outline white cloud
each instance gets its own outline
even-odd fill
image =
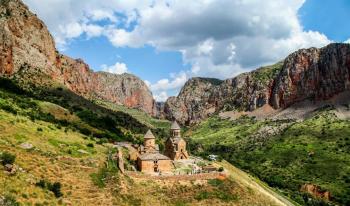
[[[100,9],[102,10],[96,9],[98,10],[92,10],[89,14],[92,20],[95,21],[99,21],[108,19],[109,20],[114,23],[116,23],[118,22],[117,18],[114,14],[113,11],[109,10],[105,11],[107,10],[104,10]]]
[[[189,74],[183,71],[182,72],[171,74],[169,79],[162,79],[153,84],[152,85],[149,81],[145,81],[148,86],[151,90],[154,95],[154,98],[158,101],[164,101],[168,98],[168,94],[171,93],[172,95],[177,94],[181,87],[185,84],[189,77]]]
[[[105,65],[101,65],[101,69],[106,72],[117,74],[121,74],[126,73],[128,72],[128,68],[127,68],[126,64],[118,62],[114,65],[109,66]]]
[[[90,25],[84,25],[84,30],[89,38],[101,36],[99,35],[102,35],[104,28],[98,25],[88,24]]]
[[[184,85],[184,84],[188,79],[187,75],[185,72],[181,72],[178,74],[172,74],[171,76],[171,80],[167,79],[162,79],[155,83],[156,84],[151,84],[150,89],[151,87],[151,90],[156,92],[159,91],[164,91],[178,89]]]
[[[167,92],[163,91],[164,92],[160,92],[159,94],[154,95],[154,99],[158,102],[165,102],[168,98]]]
[[[349,43],[350,45],[350,38],[343,43]]]
[[[167,50],[181,52],[184,64],[191,64],[191,69],[160,80],[152,84],[148,83],[155,96],[160,99],[179,90],[189,77],[196,76],[214,77],[225,79],[266,64],[275,63],[297,49],[311,47],[321,47],[331,42],[326,36],[316,31],[305,31],[298,18],[298,11],[306,0],[193,0],[189,1],[171,0],[161,0],[157,1],[149,0],[142,1],[136,0],[121,1],[111,0],[92,0],[86,1],[78,0],[52,0],[48,1],[24,0],[45,22],[54,36],[56,41],[60,45],[65,45],[72,39],[85,34],[89,38],[103,35],[107,37],[112,44],[117,47],[132,47],[137,48],[146,45],[153,45],[158,51]],[[117,65],[109,66],[104,65],[104,70],[117,71]],[[119,65],[118,72],[127,70],[125,63],[125,68]],[[98,22],[102,20],[107,20],[103,27]]]

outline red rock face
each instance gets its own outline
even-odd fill
[[[63,84],[76,93],[89,99],[98,99],[107,101],[121,105],[142,110],[149,114],[154,115],[156,114],[156,106],[152,95],[145,83],[134,75],[128,74],[117,75],[104,72],[94,72],[90,70],[88,65],[81,60],[75,60],[68,57],[62,56],[59,61],[60,68],[63,79]]]
[[[10,77],[15,76],[31,83],[38,84],[41,86],[60,85],[65,86],[69,89],[78,94],[89,99],[98,99],[142,110],[149,114],[156,115],[156,106],[152,95],[144,82],[135,76],[127,74],[117,75],[100,72],[96,73],[90,70],[88,65],[81,60],[75,60],[59,54],[56,50],[53,38],[42,21],[29,11],[27,7],[19,0],[0,0],[0,16],[5,16],[0,22],[0,76],[5,76]]]
[[[0,57],[0,74],[2,74],[6,76],[11,75],[13,72],[13,60],[12,49],[10,48],[1,48],[1,45],[0,47],[0,52],[1,50]]]
[[[349,89],[349,72],[350,44],[332,44],[319,50],[315,48],[301,50],[292,54],[286,58],[283,68],[279,76],[277,77],[276,82],[272,95],[272,105],[276,108],[284,108],[290,106],[296,102],[308,99],[317,101],[323,99],[328,99],[339,93]]]
[[[268,76],[270,79],[263,78],[269,70],[259,69],[249,73],[242,74],[234,78],[226,80],[218,84],[213,84],[203,78],[195,78],[188,81],[183,88],[178,96],[169,98],[164,107],[164,116],[171,120],[175,119],[182,124],[193,124],[198,122],[216,112],[227,110],[254,110],[268,103],[276,109],[285,108],[295,103],[305,100],[310,100],[315,101],[328,99],[339,93],[350,89],[350,44],[330,44],[330,45],[320,49],[313,48],[300,50],[288,56],[282,64],[276,74]]]

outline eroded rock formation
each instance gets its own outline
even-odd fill
[[[242,74],[234,78],[223,81],[201,78],[193,78],[186,83],[177,97],[170,97],[165,104],[164,109],[165,116],[171,120],[176,120],[182,124],[191,124],[196,123],[216,112],[228,110],[251,111],[263,106],[268,103],[276,109],[285,108],[295,103],[305,100],[315,101],[328,99],[341,92],[349,90],[350,86],[350,44],[332,44],[320,49],[314,48],[306,49],[302,49],[289,55],[284,61],[272,66],[266,67],[247,73]]]
[[[133,108],[138,108],[152,115],[156,115],[156,105],[152,95],[145,83],[134,75],[126,74],[118,75],[102,72],[94,72],[81,60],[76,60],[60,54],[56,49],[54,41],[47,28],[44,23],[29,11],[28,7],[19,0],[1,0],[0,6],[0,76],[11,78],[15,78],[25,84],[33,84],[47,87],[54,86],[63,86],[84,97],[92,99],[100,99]]]

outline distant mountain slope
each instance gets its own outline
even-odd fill
[[[238,111],[251,111],[268,104],[272,106],[276,109],[285,108],[295,103],[305,100],[315,101],[328,99],[339,93],[349,90],[350,86],[350,44],[345,44],[335,43],[320,49],[314,48],[306,49],[302,49],[288,56],[284,61],[271,66],[261,68],[254,71],[242,74],[234,78],[222,81],[222,83],[218,80],[213,83],[202,78],[193,78],[186,83],[177,97],[170,97],[166,102],[164,108],[164,115],[169,119],[175,119],[184,124],[191,124],[200,122],[203,119],[216,112],[235,110]]]
[[[56,50],[54,41],[48,30],[44,23],[33,14],[29,10],[20,0],[1,0],[0,5],[0,76],[16,79],[24,87],[30,88],[32,85],[44,87],[55,87],[64,86],[77,94],[89,99],[99,99],[125,106],[142,110],[152,115],[156,115],[156,109],[155,102],[151,93],[145,83],[136,76],[129,74],[118,75],[102,72],[94,72],[81,60],[75,60],[61,54]]]

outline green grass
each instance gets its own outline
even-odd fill
[[[240,141],[246,137],[250,135],[255,133],[259,128],[265,125],[265,123],[256,121],[248,117],[243,117],[236,121],[225,120],[221,120],[219,117],[215,116],[203,121],[200,125],[193,128],[187,133],[192,139],[197,141],[204,145],[214,145],[212,144],[229,145],[234,144]]]
[[[170,128],[170,122],[166,120],[162,120],[151,117],[150,115],[142,111],[135,109],[124,107],[126,106],[118,105],[109,102],[98,100],[96,100],[95,103],[106,107],[111,109],[115,111],[119,111],[124,112],[130,115],[139,121],[145,124],[151,128]]]
[[[249,137],[265,125],[278,125],[278,122],[266,121],[241,120],[235,121],[221,120],[217,118],[211,118],[188,132],[193,135],[190,143],[192,151],[196,154],[203,155],[214,153],[218,154],[235,165],[253,174],[269,184],[269,185],[279,189],[283,194],[290,197],[301,204],[312,204],[309,202],[305,202],[303,194],[299,192],[300,188],[303,184],[310,183],[318,185],[325,190],[329,190],[334,197],[333,201],[343,205],[350,205],[350,121],[336,119],[332,113],[328,111],[322,111],[318,115],[303,122],[294,123],[279,135],[270,138],[261,142],[249,141]],[[198,143],[204,147],[204,152],[198,149]]]
[[[252,75],[254,82],[256,82],[267,83],[276,77],[281,70],[283,65],[283,61],[281,62],[279,62],[273,65],[262,67],[253,72],[252,71]]]

